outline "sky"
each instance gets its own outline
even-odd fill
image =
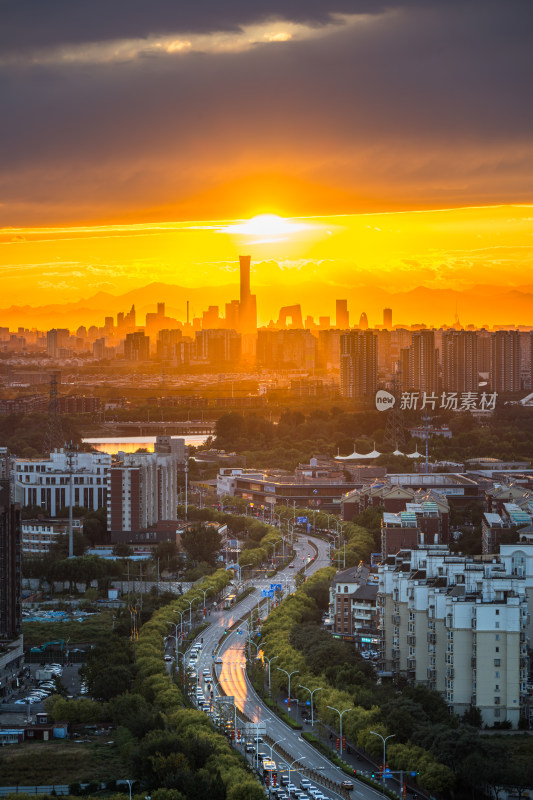
[[[2,126],[0,130],[0,307],[76,300],[102,290],[118,294],[151,281],[214,286],[235,281],[234,261],[245,246],[255,260],[257,283],[287,286],[306,280],[354,287],[373,284],[390,292],[422,286],[460,290],[484,283],[517,287],[528,284],[533,230],[533,106],[531,99],[533,4],[528,0],[230,0],[111,0],[74,3],[70,0],[8,0],[1,5],[0,48]],[[263,213],[289,218],[276,229],[243,228],[243,222]]]

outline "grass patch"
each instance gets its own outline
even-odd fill
[[[24,638],[24,646],[26,651],[35,646],[39,646],[48,641],[70,639],[70,647],[78,643],[95,642],[110,635],[112,627],[112,610],[105,610],[98,614],[87,618],[84,622],[23,622],[22,626]]]
[[[107,745],[102,741],[92,741],[88,743],[78,743],[74,741],[53,740],[48,742],[25,742],[19,745],[2,748],[2,757],[0,761],[0,785],[35,785],[83,783],[93,781],[109,781],[122,776],[126,768],[115,745]]]

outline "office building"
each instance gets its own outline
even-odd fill
[[[443,332],[441,353],[442,365],[442,390],[448,392],[477,392],[479,383],[478,348],[478,336],[476,331],[454,330]]]
[[[521,366],[520,335],[519,331],[501,330],[493,333],[491,340],[491,359],[490,382],[492,391],[500,393],[520,392],[521,388]]]
[[[231,364],[235,365],[240,361],[242,348],[242,335],[234,330],[218,329],[208,329],[197,332],[195,341],[196,357],[197,361],[206,361],[215,366],[219,365],[224,367]]]
[[[264,330],[258,330],[257,339],[257,365],[278,369],[301,369],[312,370],[316,364],[318,343],[316,339],[308,329],[289,330]]]
[[[243,355],[250,356],[255,354],[255,349],[257,330],[257,317],[256,296],[251,294],[250,283],[250,274],[251,256],[239,256],[240,274],[240,297],[239,316],[240,332],[242,335],[242,349]]]
[[[374,397],[377,387],[377,337],[370,331],[350,331],[341,335],[340,342],[340,374],[341,384],[340,388],[342,396],[356,400],[369,400]]]
[[[50,358],[59,358],[61,349],[66,349],[69,342],[70,332],[68,329],[52,329],[47,332],[47,353]]]
[[[452,555],[447,548],[440,545],[399,552],[378,567],[379,579],[378,607],[381,636],[381,671],[384,676],[399,677],[440,692],[453,712],[460,715],[472,708],[479,708],[484,723],[490,726],[504,723],[516,728],[522,715],[526,714],[528,665],[527,652],[528,607],[525,578],[512,565],[519,556],[510,555],[506,558]]]
[[[349,328],[349,313],[346,299],[336,299],[336,309],[335,324],[337,328],[345,330]]]
[[[140,331],[127,333],[124,345],[124,356],[126,360],[135,362],[148,361],[150,358],[150,338]]]
[[[22,506],[36,506],[47,510],[52,517],[57,517],[59,510],[67,507],[70,503],[70,480],[72,476],[73,505],[86,507],[94,510],[106,506],[107,471],[111,463],[111,455],[104,453],[86,453],[74,451],[72,455],[72,474],[69,465],[69,455],[62,449],[53,452],[48,459],[14,459],[13,465],[14,499]]]
[[[392,309],[386,307],[383,311],[383,327],[388,330],[392,330]]]

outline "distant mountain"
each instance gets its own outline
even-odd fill
[[[462,325],[533,325],[533,285],[510,288],[502,286],[481,285],[462,291],[421,286],[402,292],[391,293],[383,289],[364,286],[358,288],[306,281],[296,286],[255,286],[260,324],[267,324],[270,319],[277,320],[280,307],[301,303],[304,319],[309,313],[315,318],[329,315],[333,325],[335,321],[335,299],[347,298],[351,324],[357,324],[361,312],[366,312],[371,326],[380,326],[383,318],[383,307],[393,308],[393,324],[423,323],[436,326],[453,324],[456,312]],[[132,305],[136,306],[138,324],[143,325],[146,312],[155,312],[157,302],[165,302],[167,316],[185,320],[187,300],[190,304],[190,317],[197,316],[210,305],[218,305],[223,316],[225,303],[240,296],[238,284],[187,288],[177,285],[154,282],[119,295],[101,292],[75,302],[63,304],[50,304],[38,307],[16,306],[0,310],[0,325],[8,326],[12,329],[21,326],[45,329],[62,326],[74,329],[80,325],[103,325],[105,316],[114,316],[121,311],[128,312]]]

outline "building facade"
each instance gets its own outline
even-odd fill
[[[51,517],[58,517],[58,512],[70,504],[70,492],[72,480],[72,503],[76,506],[80,506],[96,510],[106,505],[107,480],[107,471],[111,464],[111,455],[104,453],[88,453],[73,451],[71,457],[64,449],[53,451],[48,459],[14,459],[12,470],[15,500],[22,506],[37,506],[48,511]]]
[[[494,556],[487,558],[452,555],[446,547],[434,546],[399,552],[379,567],[379,588],[378,601],[381,636],[381,674],[396,677],[402,676],[411,682],[424,685],[441,693],[453,711],[460,715],[472,707],[480,709],[484,723],[490,726],[506,723],[516,728],[521,717],[527,713],[528,638],[528,605],[525,579],[510,567],[512,555],[506,561]]]

